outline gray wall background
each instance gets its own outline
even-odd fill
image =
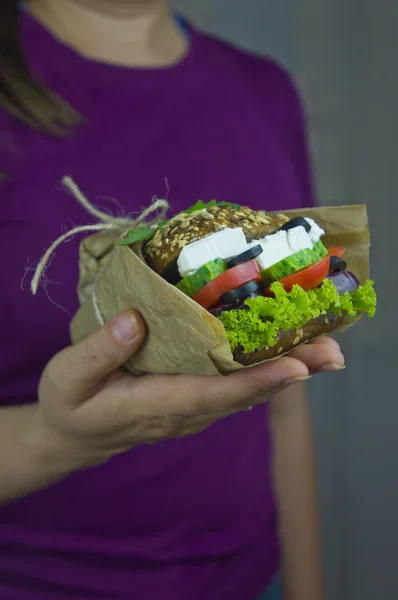
[[[372,239],[372,275],[376,279],[379,296],[378,313],[374,320],[365,321],[355,329],[355,335],[344,336],[340,339],[348,362],[346,372],[314,378],[312,386],[312,401],[319,460],[319,473],[328,595],[329,600],[394,600],[398,598],[398,396],[397,389],[398,357],[396,341],[398,334],[398,265],[394,253],[398,232],[398,201],[396,195],[398,172],[398,2],[390,0],[179,0],[174,5],[201,26],[247,48],[275,56],[289,67],[302,90],[307,106],[314,163],[320,203],[326,205],[366,203],[369,211]]]

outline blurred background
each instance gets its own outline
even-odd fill
[[[175,7],[200,26],[250,50],[274,56],[291,71],[303,95],[306,105],[319,204],[326,205],[367,203],[372,239],[372,276],[376,280],[379,299],[378,314],[373,320],[364,320],[351,335],[341,339],[347,362],[346,372],[315,379],[312,385],[312,398],[319,462],[319,474],[324,535],[324,552],[329,600],[398,600],[398,394],[395,376],[398,372],[398,355],[396,341],[398,334],[398,267],[393,260],[393,241],[398,239],[398,201],[396,190],[398,169],[398,1],[393,0],[202,0],[175,0]]]

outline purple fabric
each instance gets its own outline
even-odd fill
[[[153,195],[164,196],[168,179],[172,208],[177,211],[198,200],[214,199],[249,204],[252,208],[285,209],[312,204],[312,194],[300,102],[287,74],[273,62],[255,57],[193,30],[190,54],[179,64],[167,69],[138,70],[112,67],[84,59],[60,44],[26,15],[23,20],[23,43],[36,73],[87,117],[87,124],[65,139],[44,136],[0,114],[0,168],[8,170],[9,180],[0,184],[0,248],[2,259],[0,297],[2,332],[0,339],[0,405],[35,402],[40,373],[51,356],[69,343],[68,323],[77,306],[78,256],[79,236],[59,249],[49,269],[47,289],[33,298],[29,291],[30,267],[63,230],[91,220],[58,183],[64,175],[71,175],[96,205],[114,213],[137,211],[149,203]],[[128,600],[252,600],[267,586],[280,564],[274,503],[269,470],[271,453],[266,405],[223,420],[196,437],[135,449],[102,466],[74,475],[59,484],[0,509],[0,597],[5,600],[81,600],[89,598]]]

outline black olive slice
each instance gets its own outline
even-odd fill
[[[226,305],[231,304],[241,299],[249,297],[259,291],[259,285],[256,281],[252,281],[248,283],[223,294],[221,298],[222,303]]]
[[[232,258],[228,261],[226,263],[227,268],[231,268],[249,261],[258,257],[263,251],[263,247],[259,244],[255,246]]]
[[[244,305],[244,301],[246,298],[242,300],[237,300],[235,303],[226,305],[224,304],[220,305],[213,309],[209,310],[210,313],[214,316],[219,317],[222,313],[231,311],[232,310],[248,310],[248,307]]]
[[[339,271],[337,272],[342,272],[346,271],[347,267],[347,263],[341,258],[337,256],[331,256],[330,259],[330,272],[334,272]]]
[[[302,225],[307,233],[311,230],[311,226],[310,224],[305,218],[301,217],[295,217],[283,225],[280,229],[281,230],[287,231],[294,228]]]

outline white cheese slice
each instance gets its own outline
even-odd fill
[[[313,219],[305,217],[306,221],[310,224],[311,228],[308,234],[310,238],[313,243],[314,244],[319,241],[321,237],[325,234],[325,232]]]
[[[259,266],[260,270],[264,270],[295,253],[307,248],[312,249],[313,245],[309,236],[303,227],[299,226],[287,231],[282,230],[272,234],[270,234],[259,240],[253,240],[249,245],[250,248],[260,243],[264,251],[256,259]]]
[[[294,228],[287,231],[287,238],[289,246],[291,250],[291,255],[304,249],[312,249],[313,245],[309,235],[305,230],[304,226],[299,226]]]
[[[268,235],[259,240],[253,240],[248,247],[252,247],[259,244],[263,247],[263,253],[259,255],[256,259],[261,271],[262,270],[267,268],[291,254],[291,250],[288,241],[286,231],[279,231],[275,233]]]
[[[182,250],[177,261],[178,269],[181,277],[186,277],[208,262],[218,258],[227,260],[244,252],[248,247],[244,233],[242,228],[226,228],[185,246]]]

